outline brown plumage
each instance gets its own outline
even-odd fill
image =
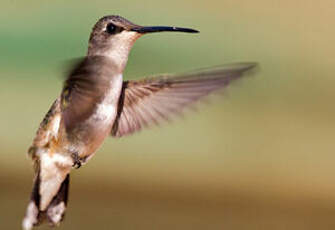
[[[232,81],[238,79],[246,71],[254,67],[256,63],[236,63],[238,64],[227,65],[219,67],[206,69],[189,73],[177,75],[163,75],[138,81],[127,81],[123,83],[123,87],[119,103],[117,119],[113,126],[112,135],[118,137],[131,134],[153,124],[158,124],[163,120],[169,120],[170,117],[176,114],[180,114],[184,108],[199,100],[210,93],[225,87]]]
[[[111,76],[118,73],[116,70],[116,65],[109,59],[103,56],[89,56],[84,58],[74,66],[72,71],[68,75],[63,88],[62,95],[61,105],[63,117],[67,131],[68,133],[79,124],[93,114],[96,107],[103,99],[105,93],[109,87],[109,83]]]
[[[154,32],[173,31],[192,33],[197,33],[198,31],[186,28],[159,26],[139,26],[119,16],[106,16],[99,20],[93,28],[89,42],[87,56],[79,61],[68,74],[61,94],[54,102],[41,124],[32,145],[29,149],[29,153],[33,160],[35,168],[34,184],[30,200],[22,226],[25,230],[29,230],[46,220],[53,226],[58,225],[64,217],[68,200],[69,174],[72,168],[78,168],[92,157],[108,136],[120,137],[131,134],[153,124],[158,124],[163,120],[167,120],[175,114],[179,114],[187,107],[211,93],[228,86],[230,82],[239,78],[247,71],[256,65],[252,63],[242,63],[206,69],[179,75],[162,75],[138,81],[123,81],[123,72],[127,62],[129,53],[135,41],[143,35]]]

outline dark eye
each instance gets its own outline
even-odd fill
[[[110,23],[111,24],[108,24],[106,28],[106,32],[108,32],[110,34],[114,34],[116,32],[116,28],[117,28],[114,24]]]

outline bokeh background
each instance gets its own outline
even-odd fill
[[[233,84],[222,96],[211,97],[208,103],[199,104],[197,112],[186,112],[185,117],[176,119],[174,123],[142,132],[123,139],[108,139],[90,163],[72,173],[69,207],[65,221],[59,229],[242,229],[335,229],[334,139],[335,135],[334,78],[335,55],[334,40],[335,2],[330,0],[315,1],[311,0],[258,0],[156,1],[152,0],[132,1],[48,1],[36,0],[31,1],[1,0],[0,13],[0,229],[20,229],[32,184],[33,170],[26,153],[39,123],[61,90],[64,61],[85,55],[89,33],[97,19],[107,14],[118,14],[142,25],[173,25],[200,29],[200,34],[163,33],[143,37],[135,45],[131,53],[125,77],[132,79],[156,73],[174,72],[238,61],[258,61],[261,67],[258,73]],[[38,229],[48,229],[44,225]]]

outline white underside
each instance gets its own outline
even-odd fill
[[[117,76],[114,76],[112,80],[110,81],[110,85],[109,89],[106,93],[104,98],[101,102],[101,103],[97,105],[97,108],[95,112],[90,119],[94,119],[94,122],[98,122],[100,121],[101,123],[110,125],[112,123],[116,116],[118,104],[119,97],[121,92],[123,82],[123,78],[121,74]]]
[[[41,150],[39,153],[40,159],[40,185],[39,192],[41,197],[40,204],[40,210],[44,211],[57,193],[66,176],[70,171],[73,164],[73,160],[70,153],[59,153],[55,152],[50,154],[48,149]],[[95,113],[89,118],[88,122],[94,122],[101,132],[107,136],[109,134],[112,124],[116,117],[117,113],[118,100],[121,92],[123,82],[122,75],[114,76],[110,83],[110,90],[106,92],[105,96],[101,103],[97,107]],[[59,115],[53,122],[50,135],[54,135],[56,138],[61,120]],[[31,221],[26,222],[27,227]]]

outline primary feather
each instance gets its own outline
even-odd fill
[[[184,108],[192,104],[212,92],[228,86],[230,82],[239,78],[248,70],[255,67],[256,63],[239,63],[208,69],[204,69],[197,71],[179,75],[163,75],[137,81],[124,81],[123,87],[119,101],[118,113],[117,118],[114,124],[111,132],[112,136],[119,137],[131,134],[153,124],[158,124],[163,120],[169,120],[172,115],[181,113]]]

